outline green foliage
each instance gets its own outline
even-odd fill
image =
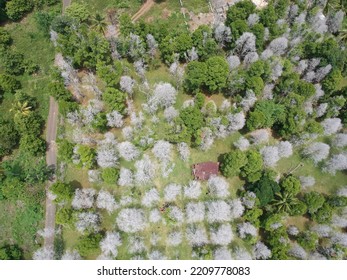
[[[59,225],[70,227],[74,225],[74,221],[73,210],[69,208],[61,208],[63,209],[59,209],[56,213],[56,223]]]
[[[263,228],[265,228],[265,230],[270,232],[273,231],[277,231],[278,227],[273,227],[274,224],[281,224],[282,226],[280,227],[283,227],[283,221],[284,216],[283,213],[279,213],[281,214],[270,214],[264,219],[263,224]]]
[[[238,19],[234,21],[230,24],[232,38],[233,38],[235,42],[242,34],[248,31],[248,26],[246,20]]]
[[[19,139],[19,135],[13,122],[9,120],[6,120],[0,117],[0,158],[11,153],[12,149],[16,147],[18,144]]]
[[[266,243],[269,247],[271,249],[272,255],[272,259],[280,260],[284,260],[288,259],[287,252],[289,249],[289,242],[283,242],[283,240],[288,240],[288,235],[286,231],[285,227],[280,227],[279,229],[268,232],[267,231],[266,239]]]
[[[200,110],[197,107],[193,106],[189,106],[181,110],[179,115],[182,120],[184,124],[187,128],[188,132],[192,135],[198,130],[203,127],[204,123],[204,119],[202,114]]]
[[[100,78],[105,82],[108,87],[115,87],[119,84],[120,78],[123,72],[123,67],[120,61],[116,61],[113,65],[107,65],[103,63],[98,63],[96,66],[96,72],[99,78]]]
[[[10,19],[15,21],[21,19],[26,13],[30,12],[34,5],[32,0],[11,0],[6,2],[6,13],[8,17]]]
[[[0,260],[19,260],[23,259],[23,252],[21,248],[16,245],[5,245],[0,248]]]
[[[102,175],[101,175],[104,182],[108,184],[116,184],[118,180],[119,176],[119,169],[115,168],[104,168],[102,171]]]
[[[12,43],[12,39],[9,32],[3,28],[1,26],[0,29],[0,47],[3,46],[8,46]]]
[[[54,12],[52,12],[38,11],[35,15],[34,17],[38,28],[45,36],[49,37],[50,33],[50,28],[53,20],[56,15]]]
[[[0,53],[0,58],[1,66],[4,70],[7,73],[11,75],[22,75],[25,69],[24,66],[24,58],[23,54],[17,51],[13,50],[4,50],[4,51]]]
[[[181,54],[180,55],[180,59],[183,60],[185,59],[185,53],[193,47],[193,42],[191,36],[188,32],[181,32],[175,39],[174,45],[175,47],[175,53]]]
[[[207,77],[205,83],[206,86],[209,90],[211,92],[219,91],[226,87],[227,83],[227,79],[229,72],[229,67],[224,57],[216,56],[212,57],[211,57],[206,61],[207,69]]]
[[[248,182],[252,183],[260,179],[262,174],[261,172],[263,168],[263,162],[261,154],[257,151],[253,150],[251,150],[247,152],[247,162],[241,169],[241,176],[246,178]]]
[[[14,76],[5,74],[0,74],[0,89],[1,89],[6,93],[13,93],[17,90],[21,88],[21,84],[20,83]]]
[[[295,196],[296,195],[300,192],[301,188],[301,184],[299,179],[292,175],[289,175],[282,180],[280,184],[282,191],[286,193],[289,193]]]
[[[83,235],[78,239],[77,249],[81,256],[85,257],[90,254],[94,253],[99,247],[99,244],[102,238],[102,235],[99,233],[95,234]]]
[[[291,205],[291,210],[290,208],[289,214],[292,216],[300,216],[304,215],[307,211],[307,207],[305,203],[299,200],[296,203]]]
[[[263,176],[260,180],[254,183],[250,188],[256,195],[260,202],[261,207],[265,206],[271,202],[274,198],[275,193],[277,193],[281,190],[278,184],[267,176]]]
[[[88,9],[88,6],[85,4],[84,3],[72,2],[65,10],[66,15],[70,17],[79,21],[79,22],[83,22],[87,21],[90,17],[91,16]]]
[[[322,207],[325,201],[325,199],[323,195],[317,192],[309,192],[304,194],[304,202],[306,203],[308,210],[308,211],[311,215],[315,213],[318,209]]]
[[[70,184],[64,183],[59,181],[55,183],[50,187],[51,192],[57,196],[55,200],[55,201],[59,202],[70,201],[74,193],[74,190]]]
[[[15,201],[25,198],[25,193],[24,184],[21,182],[20,182],[18,178],[5,178],[7,179],[2,182],[2,194],[6,200]]]
[[[110,111],[111,111],[115,110],[122,114],[124,114],[126,107],[126,94],[114,88],[106,88],[106,89],[103,94],[102,97],[103,100],[108,107]]]
[[[251,223],[257,227],[261,226],[260,225],[260,218],[263,214],[263,210],[259,208],[252,208],[254,209],[247,210],[243,216],[243,218],[247,221]]]
[[[246,165],[247,163],[247,158],[246,154],[239,150],[235,150],[223,155],[221,160],[220,169],[222,174],[227,177],[232,177],[237,175],[240,173],[240,169]]]
[[[205,95],[200,92],[198,92],[195,97],[194,102],[195,102],[195,106],[196,106],[200,109],[202,109],[203,105],[204,107],[205,101]]]
[[[42,138],[37,136],[38,135],[30,134],[23,134],[21,137],[19,144],[19,148],[27,153],[28,153],[33,156],[43,156],[46,150],[46,142]]]
[[[188,63],[185,76],[185,86],[188,91],[195,92],[202,88],[207,78],[207,64],[203,62],[193,61],[189,63]]]
[[[104,112],[100,112],[102,113],[97,114],[91,125],[91,126],[99,132],[103,133],[107,131],[107,121],[106,114]]]
[[[309,251],[314,251],[318,245],[318,236],[315,232],[307,231],[303,231],[305,232],[301,232],[297,238],[297,241],[300,246]]]
[[[59,140],[58,141],[58,157],[63,161],[68,163],[72,162],[72,160],[74,144],[65,139],[61,139]]]
[[[285,110],[283,105],[277,104],[271,100],[264,100],[256,103],[253,112],[250,113],[246,123],[247,128],[251,131],[261,128],[267,128],[265,127],[271,128],[276,122],[281,120],[284,118],[284,114]]]
[[[93,167],[95,164],[95,150],[92,148],[87,146],[81,145],[79,145],[77,151],[78,155],[79,154],[82,166],[83,166],[89,169]]]
[[[320,207],[317,211],[312,214],[312,219],[316,222],[320,224],[327,224],[331,223],[332,218],[333,210],[329,204],[328,203],[324,203],[322,207]]]
[[[298,94],[305,97],[305,99],[307,99],[311,97],[315,94],[316,90],[313,84],[302,80],[300,80],[297,85],[297,89],[296,89]]]
[[[335,69],[329,73],[325,78],[322,83],[322,87],[325,92],[329,94],[329,93],[333,92],[337,89],[341,82],[342,78],[341,71],[337,69]]]
[[[48,85],[48,89],[50,93],[56,100],[61,101],[70,101],[72,96],[70,92],[66,89],[63,82],[61,81],[54,80]]]
[[[255,94],[259,96],[261,93],[264,87],[264,83],[261,77],[255,76],[254,76],[246,79],[246,88],[252,90]]]
[[[256,9],[256,7],[253,2],[249,0],[244,0],[246,1],[240,1],[233,5],[228,9],[227,14],[226,24],[229,25],[233,22],[240,19],[242,20],[246,20],[250,14],[254,13]]]
[[[35,112],[31,112],[29,115],[16,118],[15,119],[15,123],[17,128],[21,135],[30,134],[35,135],[39,135],[41,134],[41,130],[44,122],[42,118],[39,114]]]

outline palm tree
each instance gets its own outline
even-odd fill
[[[272,205],[276,208],[277,212],[283,212],[290,213],[292,209],[292,205],[293,206],[297,204],[299,200],[291,193],[287,192],[283,193],[277,193],[275,194],[276,198],[273,200],[273,204]]]
[[[93,17],[91,21],[92,23],[92,28],[96,30],[98,32],[103,33],[103,35],[105,35],[106,27],[107,27],[107,23],[105,19],[106,18],[101,15],[102,14],[96,13],[94,17]]]
[[[347,44],[347,28],[340,30],[339,33],[338,37],[340,41],[341,42],[345,44]]]
[[[18,101],[18,102],[13,104],[12,109],[11,107],[10,112],[13,112],[16,118],[19,117],[28,116],[31,112],[32,107],[30,106],[28,106],[28,102],[26,101],[22,103],[23,102]]]

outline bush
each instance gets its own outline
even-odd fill
[[[30,134],[23,134],[20,140],[20,149],[24,152],[26,152],[34,156],[43,156],[46,150],[46,141],[44,140],[40,137],[36,135]]]
[[[113,168],[104,168],[102,171],[102,178],[105,183],[112,184],[116,184],[119,178],[119,169]]]
[[[99,244],[103,237],[101,237],[103,236],[99,233],[95,234],[83,235],[78,239],[77,249],[81,256],[85,257],[93,253],[99,248]]]
[[[8,120],[5,120],[0,117],[0,158],[11,153],[12,149],[16,147],[18,143],[19,137],[19,135],[13,122]]]
[[[8,46],[12,43],[12,39],[8,31],[1,27],[0,28],[0,46]]]
[[[270,203],[274,198],[275,193],[279,192],[280,188],[278,184],[267,176],[263,176],[260,180],[253,184],[250,188],[256,195],[260,202],[260,206],[264,206]]]
[[[240,172],[240,168],[244,167],[247,163],[247,158],[246,154],[241,151],[237,150],[223,155],[221,160],[220,169],[223,175],[227,177],[232,177],[236,175]]]
[[[11,0],[6,2],[6,13],[8,17],[10,19],[15,21],[20,19],[27,13],[31,11],[34,5],[32,0]]]
[[[52,192],[54,194],[58,197],[55,199],[57,202],[70,201],[73,196],[74,192],[74,190],[71,185],[66,183],[60,182],[55,182],[50,188],[50,189]]]
[[[60,159],[68,163],[73,161],[72,160],[74,144],[70,143],[68,140],[62,139],[60,140],[58,140],[58,155]]]

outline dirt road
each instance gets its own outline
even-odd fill
[[[56,138],[57,134],[58,114],[58,104],[51,95],[50,100],[49,113],[47,122],[46,133],[47,150],[46,153],[46,164],[56,170],[57,160],[57,153]],[[54,203],[48,194],[49,189],[51,185],[55,182],[55,177],[53,177],[52,180],[48,181],[46,188],[46,207],[45,214],[44,247],[50,249],[54,247],[55,216],[56,207]],[[63,4],[62,13],[64,13],[65,8],[71,4],[71,0],[63,0]]]
[[[47,145],[48,147],[46,153],[46,161],[47,165],[51,167],[55,170],[57,162],[57,150],[56,143],[58,116],[58,105],[54,98],[50,96],[50,101],[49,114],[47,123],[46,138]],[[45,225],[44,246],[47,248],[53,248],[54,244],[55,215],[55,204],[48,195],[46,195],[46,204],[45,221]],[[47,183],[46,189],[46,193],[47,193],[51,185],[55,181],[55,177]]]
[[[154,5],[154,0],[147,0],[141,7],[131,18],[132,22],[135,22],[144,14]]]

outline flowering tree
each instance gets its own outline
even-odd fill
[[[147,206],[145,207],[150,207],[157,203],[160,199],[159,194],[157,190],[158,189],[153,188],[151,189],[145,193],[142,199],[142,205]]]
[[[169,161],[171,157],[172,146],[169,142],[162,140],[158,140],[154,145],[152,151],[156,158],[162,162],[167,162]]]
[[[174,183],[170,183],[172,184],[167,185],[164,190],[164,197],[165,201],[169,201],[168,202],[176,200],[177,196],[180,196],[181,194],[181,189],[183,188],[179,185]]]
[[[118,147],[119,155],[125,159],[127,161],[132,161],[136,159],[140,156],[140,152],[139,151],[135,146],[135,145],[128,141],[126,141],[118,144]]]
[[[90,232],[91,231],[95,232],[96,231],[99,229],[100,219],[99,215],[95,213],[89,212],[82,212],[77,215],[77,220],[75,224],[76,228],[80,233],[84,233],[86,231]]]
[[[215,201],[207,202],[206,206],[207,208],[207,219],[210,223],[217,222],[227,222],[231,220],[231,206],[224,201],[220,200]]]
[[[190,202],[185,206],[186,212],[187,222],[190,223],[202,222],[204,220],[205,214],[205,206],[203,202],[199,202],[193,203],[195,202]]]
[[[205,227],[200,226],[188,226],[186,232],[186,238],[191,246],[202,246],[208,243],[208,238]]]
[[[142,209],[136,208],[123,208],[119,213],[116,219],[116,222],[119,229],[127,233],[133,233],[144,230],[146,228],[147,224],[145,217],[144,211]]]
[[[149,98],[147,103],[148,105],[149,112],[154,113],[160,108],[167,108],[175,104],[176,100],[176,96],[177,94],[176,90],[171,84],[167,83],[161,83],[157,84],[154,90],[152,95]]]
[[[85,188],[83,189],[76,189],[74,199],[73,197],[72,203],[72,207],[76,209],[85,209],[93,207],[94,201],[94,197],[96,193],[97,192],[93,189],[89,188]]]
[[[190,152],[188,144],[184,142],[181,142],[177,144],[177,149],[182,160],[184,161],[188,161],[190,154]]]
[[[307,147],[303,150],[303,154],[313,160],[315,164],[317,164],[328,157],[329,155],[330,150],[330,146],[324,143],[320,142],[315,142]]]
[[[233,233],[230,224],[223,224],[216,228],[211,228],[210,233],[210,235],[211,243],[217,245],[228,245],[233,239]]]
[[[154,178],[156,169],[154,164],[151,160],[148,155],[144,155],[142,159],[135,162],[136,171],[135,175],[135,179],[136,183],[141,184],[147,183],[151,181]]]
[[[121,245],[122,245],[120,234],[115,232],[107,232],[105,237],[104,238],[100,243],[100,248],[104,256],[115,258],[118,254],[118,252],[117,247]]]
[[[258,241],[254,246],[253,251],[254,249],[254,255],[256,259],[261,259],[265,260],[270,258],[272,254],[270,249],[263,243],[260,241]]]
[[[184,196],[188,198],[195,199],[199,198],[199,197],[201,194],[201,185],[199,181],[192,180],[194,181],[190,181],[188,185],[184,187]]]
[[[272,167],[276,166],[277,163],[280,158],[278,148],[275,146],[265,146],[267,147],[263,147],[260,151],[262,155],[263,159],[264,165],[268,167]]]
[[[119,128],[123,126],[124,122],[123,120],[123,116],[117,111],[113,111],[110,113],[106,114],[107,121],[107,125],[110,127],[114,127]]]
[[[96,207],[102,209],[106,209],[109,214],[113,212],[113,211],[117,209],[117,205],[114,196],[109,193],[108,191],[102,190],[98,193],[98,195],[96,201]]]
[[[132,186],[133,184],[133,174],[130,170],[123,167],[121,167],[118,181],[118,185],[122,186]]]
[[[227,181],[222,177],[218,176],[211,176],[208,181],[208,185],[209,191],[212,195],[220,198],[224,198],[228,196],[229,196],[229,185]]]

